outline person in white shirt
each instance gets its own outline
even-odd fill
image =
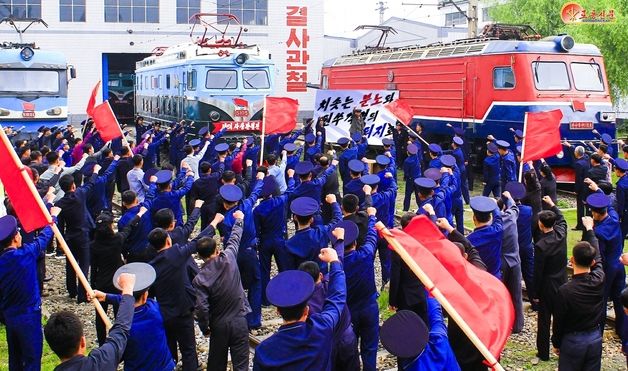
[[[194,172],[194,180],[199,179],[199,162],[204,156],[208,148],[210,141],[205,141],[202,149],[196,154],[194,154],[194,148],[198,147],[200,143],[200,139],[193,139],[188,144],[183,147],[183,151],[186,153],[186,157],[181,161],[188,164],[190,169]]]
[[[268,175],[273,175],[281,194],[282,194],[287,190],[287,186],[285,174],[287,163],[287,153],[284,149],[281,153],[282,157],[281,160],[280,165],[277,165],[277,156],[274,154],[270,154],[267,156],[268,168]]]

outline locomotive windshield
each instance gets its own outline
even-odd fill
[[[217,89],[221,90],[228,89],[237,89],[237,72],[234,70],[208,70],[206,78],[206,89]]]
[[[60,86],[59,71],[50,70],[14,69],[0,69],[0,94],[15,94],[34,93],[46,95],[58,95]]]
[[[562,62],[533,62],[532,66],[536,89],[539,90],[570,90],[570,84],[566,64]]]
[[[575,89],[583,91],[604,91],[603,75],[600,66],[595,63],[571,63],[572,74],[574,79]]]
[[[242,70],[243,78],[243,84],[245,89],[270,89],[270,84],[267,72],[264,70]]]

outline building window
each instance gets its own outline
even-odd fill
[[[177,0],[176,5],[176,16],[178,24],[184,24],[189,23],[189,19],[195,14],[200,12],[200,0]]]
[[[482,9],[482,21],[485,22],[490,22],[494,20],[490,17],[489,11],[490,13],[490,8],[488,7]]]
[[[41,0],[0,0],[0,18],[11,17],[18,19],[31,18],[41,18]]]
[[[86,11],[86,0],[60,0],[60,22],[86,22],[86,17],[85,15]]]
[[[456,11],[457,12],[447,13],[446,15],[445,26],[449,26],[464,25],[467,23],[467,19],[466,15],[460,12]]]
[[[217,0],[217,14],[234,14],[243,25],[268,25],[268,0]],[[221,21],[219,17],[218,21]]]
[[[159,23],[159,0],[105,0],[105,22],[118,23]]]

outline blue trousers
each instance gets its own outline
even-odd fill
[[[351,316],[352,324],[360,345],[360,354],[364,371],[376,371],[377,352],[379,340],[379,309],[376,301],[373,302],[364,307],[357,310],[351,311]]]
[[[414,180],[406,180],[405,183],[405,191],[403,203],[403,211],[408,211],[410,207],[411,200],[415,190],[415,187]]]
[[[566,334],[563,338],[560,347],[559,366],[559,370],[569,370],[596,371],[601,369],[602,345],[602,337],[599,329],[594,329],[587,332],[578,332]]]
[[[487,197],[492,193],[494,197],[501,197],[501,187],[500,183],[490,184],[492,183],[488,183],[484,185],[484,187],[482,195]]]
[[[262,303],[265,305],[270,305],[266,297],[266,288],[270,279],[270,273],[272,260],[273,256],[278,267],[279,272],[286,270],[289,265],[289,257],[285,247],[285,241],[281,235],[279,238],[269,239],[271,240],[260,239],[259,257],[261,273],[261,283]]]
[[[534,247],[531,243],[529,246],[520,246],[519,251],[521,262],[521,267],[523,279],[525,283],[528,293],[531,288],[533,284],[534,262]]]
[[[377,244],[377,249],[379,256],[381,266],[382,278],[382,286],[390,281],[391,267],[391,255],[392,251],[388,247],[388,242],[383,238],[379,238]]]
[[[461,233],[464,235],[464,213],[463,202],[461,198],[457,198],[452,200],[452,213],[455,220],[456,229]]]
[[[257,253],[254,248],[250,247],[242,250],[241,249],[238,255],[238,265],[240,272],[243,288],[248,291],[247,297],[252,310],[252,312],[247,315],[247,322],[250,329],[261,327],[262,284],[261,281],[261,273],[260,262],[257,256]]]
[[[461,190],[463,199],[466,204],[468,204],[470,199],[469,184],[468,177],[466,169],[463,172],[462,170],[460,178],[461,182]]]
[[[41,364],[43,341],[43,337],[41,321],[41,311],[39,310],[14,316],[8,316],[4,318],[6,324],[6,328],[9,357],[9,370],[14,371],[39,371],[41,368]]]
[[[502,261],[502,281],[508,290],[512,300],[515,311],[515,319],[512,331],[514,333],[518,333],[522,331],[524,326],[524,320],[522,296],[521,278],[522,278],[521,268],[520,264],[510,267],[503,258]]]

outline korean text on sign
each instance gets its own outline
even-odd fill
[[[287,92],[306,92],[307,74],[307,67],[310,57],[308,53],[308,48],[309,38],[308,34],[307,21],[308,8],[297,6],[286,6],[286,25],[289,30],[289,35],[286,44],[287,49],[286,68]]]

